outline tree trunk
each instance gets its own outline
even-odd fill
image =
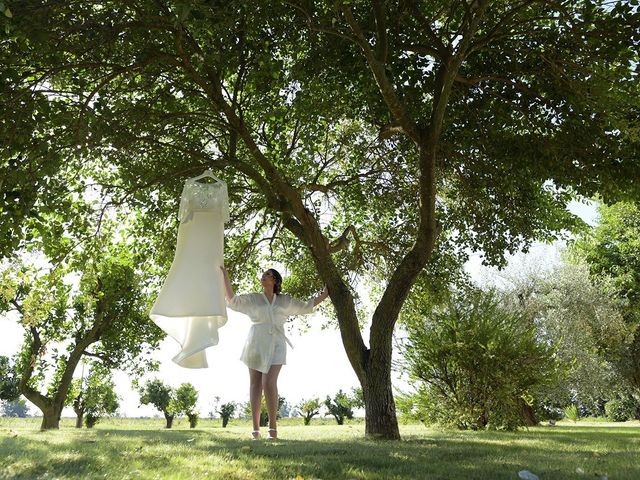
[[[76,428],[82,428],[83,422],[84,417],[83,412],[76,412],[77,416],[76,421]]]
[[[526,426],[535,426],[539,424],[539,422],[532,407],[521,399],[520,398],[522,415]]]
[[[59,425],[61,414],[62,408],[56,408],[54,405],[48,408],[42,409],[43,414],[43,418],[41,426],[41,430],[59,429]]]
[[[189,414],[188,417],[190,425],[190,428],[195,428],[197,424],[198,419],[198,415],[196,414]]]
[[[365,407],[365,435],[374,438],[399,440],[400,436],[394,401],[390,376],[391,365],[390,358],[386,366],[383,361],[378,361],[376,365],[371,365],[365,375],[365,380],[362,384]]]
[[[174,415],[169,415],[165,413],[166,424],[166,428],[168,429],[172,428],[173,418],[174,420]]]

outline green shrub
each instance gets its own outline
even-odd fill
[[[404,358],[417,393],[410,411],[422,421],[466,429],[490,428],[511,430],[523,425],[530,424],[533,416],[531,390],[555,377],[557,367],[551,347],[537,341],[533,324],[519,311],[502,307],[495,293],[470,288],[454,293],[444,307],[434,309],[428,317],[408,322],[408,336],[403,348]]]
[[[607,418],[612,421],[619,422],[630,420],[635,418],[637,407],[636,401],[631,397],[626,397],[624,398],[616,398],[611,400],[606,403],[605,408]]]

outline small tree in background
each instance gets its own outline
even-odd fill
[[[268,425],[268,414],[265,399],[263,395],[261,402],[261,411],[259,423],[260,426],[263,427]],[[277,417],[281,418],[281,413],[286,405],[287,410],[288,408],[288,403],[284,397],[280,396],[278,398],[278,408]],[[251,406],[250,402],[246,402],[242,404],[242,416],[246,418],[251,418]]]
[[[412,381],[417,388],[413,410],[424,422],[455,426],[462,429],[496,428],[513,429],[530,422],[525,406],[531,403],[531,390],[555,378],[557,367],[551,348],[537,341],[534,324],[526,319],[519,311],[502,307],[495,293],[467,288],[453,293],[443,307],[433,309],[431,316],[408,323],[408,337],[403,348],[405,361]]]
[[[3,401],[0,410],[0,416],[8,417],[12,417],[25,418],[28,416],[28,406],[25,399],[20,398],[12,401]]]
[[[9,358],[5,356],[0,356],[0,400],[4,400],[10,402],[18,400],[20,396],[19,385],[19,378],[15,371],[14,365],[11,365]]]
[[[1,410],[2,416],[23,418],[27,416],[28,412],[28,407],[25,400],[20,398],[19,383],[19,379],[16,373],[13,365],[11,365],[9,358],[5,356],[0,356],[0,400],[2,400],[2,408]]]
[[[67,398],[66,405],[71,405],[77,415],[76,422],[76,428],[82,428],[83,420],[88,428],[92,428],[99,419],[106,415],[110,415],[115,413],[119,407],[119,399],[115,391],[115,386],[110,371],[100,364],[94,363],[90,368],[88,375],[81,379],[77,379],[73,381]]]
[[[229,420],[234,414],[237,407],[237,404],[233,402],[229,402],[221,405],[219,410],[216,411],[221,415],[222,423],[222,427],[225,428],[227,427]]]
[[[310,399],[303,399],[296,407],[298,411],[302,415],[304,422],[305,426],[310,424],[311,420],[314,416],[319,414],[321,406],[319,398],[318,397]]]
[[[329,413],[334,416],[338,425],[343,425],[345,418],[349,419],[353,419],[353,413],[354,399],[352,398],[341,390],[339,390],[332,400],[328,395],[324,403],[327,408]]]
[[[190,383],[183,383],[175,392],[176,405],[177,413],[184,413],[189,420],[190,428],[195,428],[198,420],[198,413],[196,409],[196,405],[198,400],[198,393],[194,386]]]
[[[291,410],[291,406],[289,402],[283,397],[279,397],[278,414],[278,418],[286,418],[290,416]]]
[[[175,393],[171,387],[164,384],[159,378],[148,382],[143,386],[140,392],[140,402],[144,405],[150,404],[154,406],[160,411],[162,412],[166,420],[166,428],[171,428],[175,416],[178,411],[175,400]]]

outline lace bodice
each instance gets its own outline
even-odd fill
[[[226,183],[220,181],[210,184],[198,182],[190,179],[185,182],[181,198],[179,210],[179,218],[181,223],[185,223],[191,220],[194,211],[213,211],[219,213],[223,222],[229,221],[229,212],[228,195]]]

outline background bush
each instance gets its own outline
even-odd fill
[[[492,428],[501,429],[514,429],[519,426],[536,422],[531,405],[533,401],[530,392],[538,386],[554,379],[558,369],[551,348],[537,341],[534,324],[516,309],[508,309],[501,305],[497,294],[469,287],[452,293],[448,301],[425,318],[408,323],[408,337],[402,349],[411,381],[416,389],[412,404],[407,407],[405,398],[403,409],[426,423],[434,423],[466,429]]]

